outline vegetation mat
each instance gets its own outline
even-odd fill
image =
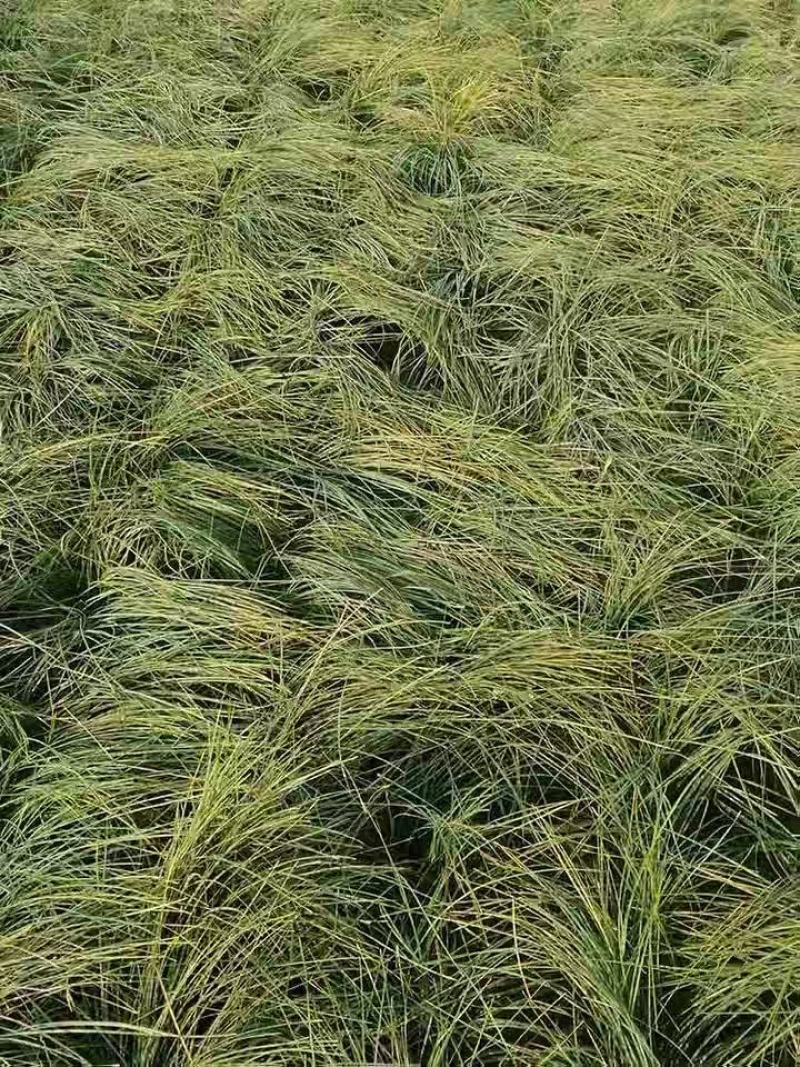
[[[800,1062],[800,275],[800,5],[788,0],[4,0],[0,29],[0,1062],[6,1067],[789,1067]]]

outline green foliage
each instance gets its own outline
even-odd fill
[[[794,0],[11,0],[0,14],[0,1059],[1,1067],[689,1067],[789,1067],[800,1061],[800,600],[800,282],[800,10]]]

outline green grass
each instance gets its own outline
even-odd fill
[[[4,0],[0,31],[0,1067],[795,1067],[800,1058],[800,10],[793,0]]]

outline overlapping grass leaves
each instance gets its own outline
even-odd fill
[[[791,3],[491,0],[458,2],[13,0],[0,18],[0,754],[0,1063],[11,1066],[465,1065],[789,1067],[800,1056],[797,664],[798,468],[798,14]]]

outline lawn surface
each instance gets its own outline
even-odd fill
[[[796,1067],[800,1049],[800,3],[786,0],[5,0],[0,19],[0,1067]]]

